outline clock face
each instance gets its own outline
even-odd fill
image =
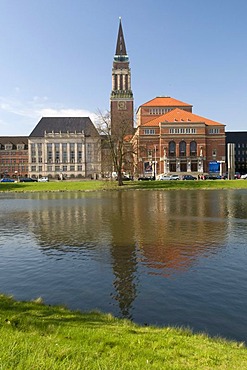
[[[121,110],[126,110],[126,102],[124,101],[119,101],[118,104],[118,109]]]

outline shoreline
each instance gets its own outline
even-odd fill
[[[78,191],[82,192],[103,191],[110,190],[114,191],[139,190],[163,190],[161,191],[170,190],[222,190],[227,189],[232,190],[243,189],[247,189],[247,180],[204,180],[186,181],[182,180],[172,181],[132,181],[124,182],[124,186],[118,186],[117,181],[93,180],[90,181],[63,181],[57,182],[53,181],[41,183],[36,182],[30,183],[0,183],[0,193],[12,192],[16,193],[25,192],[67,192]]]
[[[73,311],[61,306],[45,305],[41,298],[28,302],[17,301],[8,295],[0,294],[0,317],[1,321],[0,354],[0,367],[11,369],[21,369],[25,368],[40,369],[113,369],[146,369],[150,368],[159,369],[234,369],[246,369],[247,363],[247,350],[244,343],[231,341],[221,338],[212,338],[203,333],[197,334],[186,328],[143,326],[137,325],[125,319],[117,319],[110,314],[106,314],[95,311],[86,313],[78,311]]]

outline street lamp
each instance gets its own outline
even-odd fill
[[[156,162],[157,164],[156,155],[156,150],[157,146],[155,144],[154,146],[154,152],[155,150],[154,157],[154,180],[156,180]]]

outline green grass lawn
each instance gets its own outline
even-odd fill
[[[42,369],[46,370],[99,369],[111,370],[116,369],[127,370],[142,369],[188,369],[192,370],[205,369],[247,369],[247,350],[243,343],[229,342],[222,339],[213,339],[201,334],[194,334],[189,330],[176,329],[169,327],[161,328],[145,326],[138,326],[126,320],[117,319],[108,314],[94,313],[83,313],[68,310],[62,307],[44,305],[38,298],[35,302],[18,302],[4,295],[0,295],[0,369],[13,370]]]
[[[155,189],[158,190],[185,189],[247,189],[247,180],[214,180],[192,181],[128,181],[124,182],[124,186],[120,187],[118,186],[117,181],[106,181],[92,180],[81,181],[53,181],[41,183],[37,182],[29,183],[0,183],[0,192],[8,191],[23,192],[61,191],[85,191],[108,190],[144,189],[149,190]]]

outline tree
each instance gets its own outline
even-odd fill
[[[119,121],[117,127],[114,128],[114,132],[112,132],[111,127],[111,120],[109,112],[103,114],[99,110],[98,116],[98,120],[96,124],[97,129],[101,136],[102,140],[102,149],[104,150],[103,161],[109,159],[110,169],[111,172],[115,171],[117,174],[118,185],[121,186],[123,185],[123,171],[127,164],[129,171],[133,163],[133,150],[131,142],[132,135],[128,135],[129,129],[129,123],[126,119],[124,115],[119,115]]]

